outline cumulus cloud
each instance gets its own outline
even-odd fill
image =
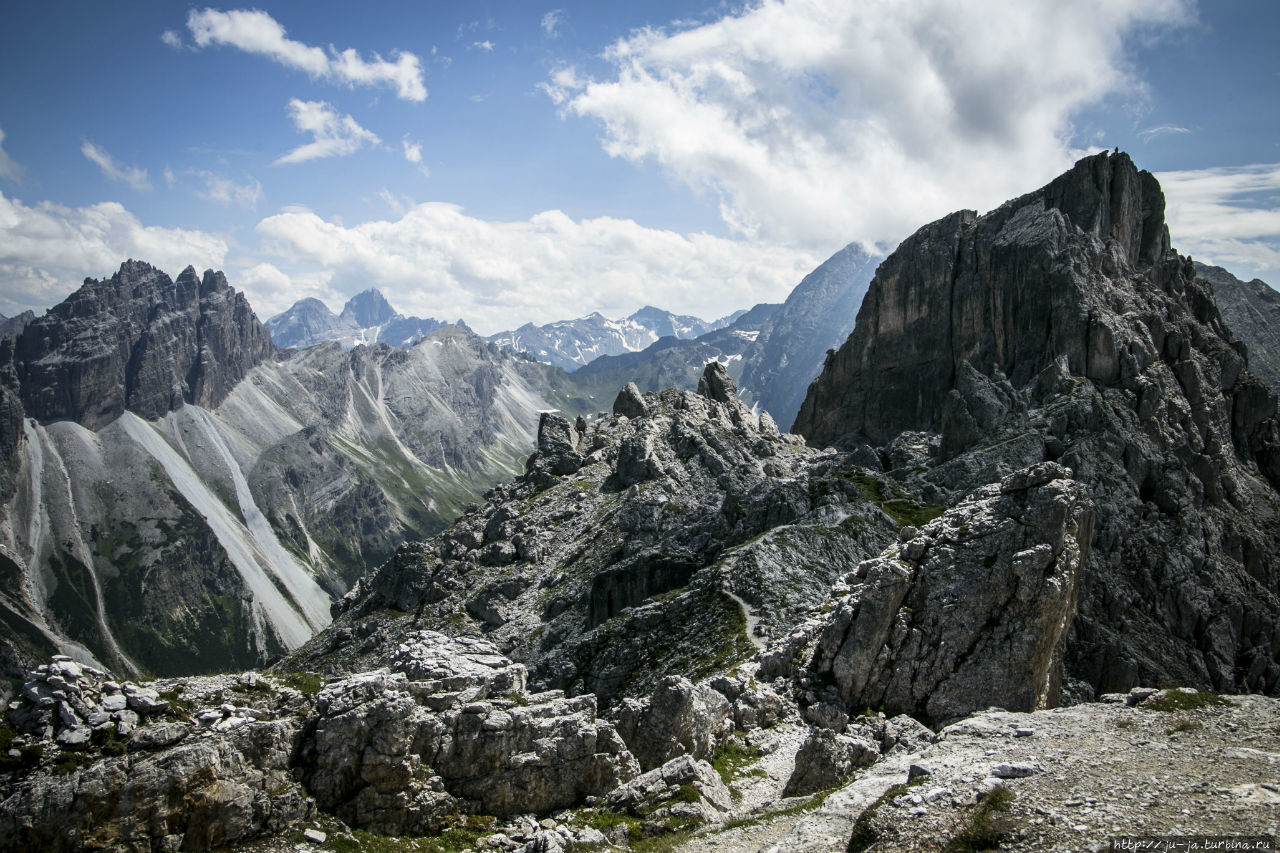
[[[182,49],[183,43],[180,34],[173,30],[165,30],[160,37],[161,41],[166,45],[174,49]]]
[[[1280,208],[1275,205],[1280,189],[1280,163],[1196,170],[1161,172],[1156,175],[1166,196],[1166,214],[1173,243],[1179,250],[1203,261],[1225,266],[1243,278],[1259,275],[1274,285],[1280,285]]]
[[[315,78],[325,79],[352,86],[387,86],[395,89],[398,97],[409,101],[423,101],[427,95],[419,57],[407,51],[394,51],[390,61],[375,53],[372,60],[365,60],[353,49],[339,50],[331,45],[326,49],[287,38],[285,28],[267,13],[259,10],[235,10],[224,12],[206,8],[189,12],[187,25],[196,46],[225,45],[266,57],[284,66],[304,71]]]
[[[574,67],[559,68],[543,88],[566,114],[598,121],[607,153],[626,160],[655,162],[676,178],[718,200],[723,220],[739,235],[832,248],[850,240],[891,245],[930,219],[961,207],[989,208],[1066,168],[1079,154],[1071,120],[1080,110],[1109,98],[1142,98],[1143,88],[1124,58],[1128,42],[1192,20],[1192,0],[994,0],[849,3],[845,0],[764,0],[712,22],[673,32],[644,28],[616,42],[603,54],[612,71],[599,80]]]
[[[546,211],[523,221],[493,222],[467,216],[458,206],[441,203],[418,204],[393,221],[370,221],[349,228],[301,209],[266,217],[256,226],[266,253],[280,258],[279,268],[298,270],[316,286],[350,294],[375,283],[402,312],[424,316],[462,317],[480,331],[493,332],[528,321],[541,323],[598,310],[608,316],[625,316],[647,303],[710,318],[762,301],[782,301],[794,285],[822,259],[808,251],[699,234],[686,235],[643,227],[634,221],[609,218],[574,220],[559,211]]]
[[[486,39],[487,40],[474,42],[473,41],[472,46],[486,52],[491,52],[495,47],[494,43]]]
[[[252,210],[263,197],[263,187],[257,179],[251,177],[244,183],[238,184],[230,178],[208,171],[198,171],[197,176],[204,182],[204,189],[196,192],[200,198],[222,204],[242,207]]]
[[[309,133],[314,137],[314,141],[298,147],[274,161],[274,165],[305,162],[313,159],[353,154],[367,144],[377,146],[381,140],[373,133],[362,127],[349,115],[340,115],[329,103],[318,101],[305,101],[295,98],[289,101],[288,110],[297,129],[302,133]]]
[[[82,155],[98,166],[106,178],[126,185],[135,190],[144,191],[152,189],[147,170],[140,168],[123,166],[101,147],[85,139],[81,147]]]
[[[126,258],[143,259],[174,275],[190,264],[200,268],[222,268],[228,249],[226,241],[218,235],[192,230],[146,226],[119,203],[105,202],[85,207],[70,207],[49,202],[29,206],[0,192],[0,278],[6,285],[0,292],[0,313],[11,315],[27,309],[39,311],[57,303],[78,287],[86,275],[98,277],[112,274]]]
[[[15,182],[20,182],[24,171],[20,164],[13,160],[2,148],[5,135],[2,129],[0,129],[0,178],[6,178]]]
[[[557,29],[563,16],[563,9],[554,9],[544,14],[541,19],[540,25],[545,34],[550,38],[554,38],[558,35]]]

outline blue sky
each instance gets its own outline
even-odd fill
[[[0,41],[0,313],[42,309],[64,298],[86,276],[108,276],[125,256],[149,260],[174,274],[187,264],[224,269],[265,319],[307,295],[337,306],[356,291],[377,286],[404,312],[467,321],[482,332],[599,311],[618,317],[648,303],[710,318],[759,301],[780,301],[808,270],[850,240],[885,252],[918,226],[961,206],[984,210],[1043,183],[1085,152],[1118,146],[1163,180],[1175,246],[1248,277],[1280,282],[1280,5],[1271,0],[1194,4],[1190,0],[799,1],[746,4],[666,3],[272,3],[209,7],[157,2],[8,4]]]

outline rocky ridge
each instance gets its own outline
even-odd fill
[[[1170,246],[1159,185],[1123,154],[1088,157],[1046,187],[981,216],[965,210],[923,227],[879,266],[853,332],[811,387],[795,427],[814,444],[840,444],[907,486],[948,505],[982,483],[1045,460],[1071,467],[1095,504],[1095,536],[1080,586],[1080,608],[1068,639],[1067,670],[1075,689],[1090,695],[1155,682],[1274,693],[1280,686],[1280,577],[1276,570],[1280,433],[1274,394],[1246,368],[1246,352],[1219,315],[1210,288]]]
[[[147,419],[158,418],[186,403],[215,408],[252,368],[275,354],[268,332],[257,320],[244,296],[230,287],[221,272],[207,271],[202,278],[189,266],[175,280],[142,261],[127,261],[110,280],[86,279],[84,285],[66,300],[31,322],[9,344],[0,344],[0,360],[14,363],[22,404],[28,415],[42,421],[70,419],[92,430],[107,425],[127,409]]]
[[[404,540],[434,534],[492,482],[517,472],[534,443],[533,423],[538,409],[584,410],[596,386],[485,343],[462,327],[440,328],[418,347],[399,349],[382,344],[345,351],[333,343],[298,352],[274,353],[254,366],[237,362],[238,341],[261,341],[264,329],[220,274],[187,272],[174,281],[144,264],[129,262],[110,280],[90,283],[6,345],[17,355],[44,352],[38,361],[8,360],[0,368],[0,607],[0,668],[14,678],[53,652],[126,675],[190,673],[260,665],[301,644],[328,621],[330,598],[342,595],[356,577],[387,559]],[[59,399],[72,386],[83,417],[42,420],[24,408],[23,399]],[[181,370],[187,349],[199,343],[199,365],[182,384],[163,370]],[[92,350],[106,352],[114,334],[126,348],[83,369],[75,367]],[[202,289],[201,308],[169,309]],[[222,386],[243,371],[234,389]]]
[[[664,674],[704,675],[751,655],[755,647],[744,629],[751,616],[757,641],[785,631],[825,599],[837,574],[893,541],[901,517],[930,511],[855,466],[780,433],[766,413],[758,419],[741,403],[723,366],[713,362],[707,367],[698,393],[671,390],[642,396],[633,384],[620,391],[611,412],[572,423],[553,414],[541,415],[537,449],[519,480],[496,488],[445,532],[433,539],[404,546],[390,562],[362,580],[340,604],[335,625],[296,653],[290,666],[368,668],[380,646],[417,624],[453,631],[479,631],[529,668],[532,680],[541,687],[595,693],[606,707],[622,695],[642,695]],[[864,497],[877,489],[887,490],[879,504]]]

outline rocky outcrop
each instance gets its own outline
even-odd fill
[[[81,289],[25,327],[15,340],[13,356],[25,411],[42,422],[68,418],[94,430],[112,421],[127,409],[146,419],[158,418],[186,402],[211,408],[220,404],[239,380],[274,353],[269,334],[254,315],[243,295],[231,288],[221,272],[207,271],[201,279],[190,266],[173,281],[161,271],[141,261],[127,261],[110,280],[87,279]]]
[[[626,698],[615,710],[618,732],[645,771],[656,768],[681,755],[687,755],[696,760],[710,759],[717,744],[735,730],[732,710],[726,697],[706,684],[693,685],[688,679],[678,676],[669,676],[662,680],[650,696],[643,699]]]
[[[1027,711],[1056,706],[1060,699],[1065,639],[1075,614],[1078,584],[1092,536],[1092,509],[1083,489],[1059,464],[1044,463],[977,490],[920,531],[904,528],[904,542],[857,567],[852,592],[837,604],[820,636],[813,671],[834,680],[846,708],[881,708],[941,722],[955,719],[991,705]]]
[[[1270,555],[1280,552],[1280,432],[1273,395],[1246,368],[1245,348],[1233,336],[1191,263],[1171,250],[1158,183],[1124,154],[1086,157],[1049,185],[980,217],[965,210],[923,227],[880,266],[859,314],[855,331],[812,385],[795,427],[813,443],[859,448],[859,459],[878,460],[901,482],[947,504],[978,486],[1043,460],[1063,463],[1086,486],[1096,509],[1095,537],[1080,587],[1079,613],[1068,642],[1067,669],[1083,692],[1123,690],[1137,683],[1166,681],[1229,690],[1280,690],[1280,576]]]
[[[352,824],[392,834],[423,833],[436,829],[463,804],[472,804],[485,814],[543,813],[573,805],[586,797],[602,795],[638,773],[638,766],[610,724],[597,720],[594,696],[567,698],[558,692],[529,695],[524,690],[524,668],[502,657],[486,642],[462,639],[456,641],[425,631],[401,646],[395,665],[409,671],[360,674],[331,683],[318,694],[314,737],[302,748],[303,779],[320,806]]]
[[[420,632],[394,651],[392,668],[335,679],[313,695],[293,689],[314,676],[227,676],[173,680],[147,685],[106,681],[102,673],[62,658],[35,671],[9,719],[18,730],[5,729],[12,753],[0,767],[0,849],[81,850],[122,846],[137,849],[212,849],[292,829],[320,809],[355,826],[386,833],[433,833],[462,810],[500,816],[555,811],[613,791],[639,773],[639,767],[611,725],[596,718],[595,697],[526,693],[524,668],[499,655],[489,643]]]
[[[640,395],[624,388],[614,408],[638,414],[605,413],[573,422],[550,413],[540,416],[539,445],[519,481],[495,489],[443,534],[403,549],[344,598],[336,624],[298,652],[294,666],[316,668],[338,658],[374,663],[373,651],[360,652],[376,630],[386,643],[415,625],[482,632],[505,653],[529,665],[531,684],[576,693],[594,693],[605,708],[625,697],[644,698],[669,674],[699,680],[755,653],[753,639],[784,631],[824,600],[835,577],[885,547],[901,525],[894,513],[931,511],[846,459],[810,450],[743,406],[723,366],[713,362],[704,369],[701,394],[677,391]],[[770,714],[767,701],[758,709],[743,708],[742,714]],[[388,608],[414,616],[397,617]]]

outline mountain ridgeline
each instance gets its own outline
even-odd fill
[[[995,843],[1019,820],[1028,851],[1074,849],[1087,836],[1078,792],[1100,785],[1095,813],[1155,833],[1208,833],[1272,822],[1276,699],[1197,692],[1280,694],[1280,431],[1275,392],[1251,371],[1250,348],[1267,361],[1271,296],[1176,254],[1164,223],[1161,188],[1123,154],[1102,154],[983,216],[964,210],[922,227],[876,268],[853,246],[818,268],[783,306],[762,306],[695,340],[665,339],[570,374],[448,325],[413,345],[254,350],[261,328],[228,288],[197,309],[164,274],[133,262],[72,300],[113,317],[64,311],[66,326],[107,329],[104,345],[37,320],[8,342],[0,369],[0,445],[6,452],[0,607],[10,668],[55,649],[68,653],[30,671],[3,730],[12,746],[0,768],[0,849],[217,849],[306,829],[412,835],[477,832],[489,847],[538,851],[636,842],[719,823],[718,850],[970,849]],[[756,377],[755,399],[781,408],[810,358],[822,359],[789,434],[740,396],[734,374]],[[72,657],[130,670],[185,672],[283,656],[269,671],[124,684]],[[1204,783],[1150,775],[1149,755],[1188,756],[1237,795],[1206,802]],[[686,366],[709,354],[692,388],[647,391],[620,376],[693,382]],[[166,309],[110,312],[98,292]],[[100,353],[91,370],[63,369],[60,353]],[[1214,295],[1251,322],[1238,339]],[[856,322],[834,314],[865,283]],[[239,358],[222,371],[202,362],[204,348]],[[816,338],[852,328],[840,348],[818,352]],[[66,415],[24,418],[27,399]],[[156,370],[150,347],[172,354],[174,372]],[[165,393],[131,383],[131,375],[160,377]],[[1132,783],[1151,795],[1131,802],[1118,795]],[[749,790],[738,805],[725,780]]]
[[[63,303],[0,344],[0,450],[0,548],[3,668],[14,675],[51,652],[69,653],[123,672],[180,673],[257,665],[296,647],[329,621],[330,601],[405,541],[439,531],[487,486],[518,471],[533,442],[538,410],[585,411],[593,406],[585,380],[573,384],[562,372],[486,343],[464,328],[446,325],[406,350],[381,344],[344,351],[337,342],[298,351],[277,351],[245,300],[217,273],[186,270],[176,280],[141,262],[129,261],[110,280],[90,281]]]
[[[1047,186],[982,216],[963,210],[926,226],[909,238],[880,266],[860,310],[855,330],[810,388],[794,428],[813,444],[845,447],[891,470],[893,477],[943,501],[990,479],[1044,459],[1062,463],[1088,488],[1096,509],[1096,529],[1068,649],[1068,670],[1091,691],[1126,689],[1137,683],[1192,683],[1227,690],[1280,690],[1280,499],[1280,432],[1274,392],[1247,369],[1247,350],[1224,321],[1209,284],[1171,246],[1159,184],[1122,155],[1088,157]]]

